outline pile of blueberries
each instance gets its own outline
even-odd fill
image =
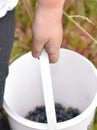
[[[60,103],[55,103],[55,108],[56,114],[57,122],[62,122],[73,118],[79,115],[80,113],[78,109],[77,108],[73,108],[71,107],[67,108],[67,109],[63,107]],[[43,123],[47,123],[47,119],[46,115],[45,106],[38,106],[40,107],[36,107],[34,111],[30,111],[26,117],[25,118],[30,120],[33,121]]]

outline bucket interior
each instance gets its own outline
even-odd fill
[[[97,78],[95,73],[95,69],[90,62],[89,62],[84,58],[78,54],[75,54],[74,52],[66,50],[63,49],[62,51],[61,49],[59,61],[55,64],[50,64],[52,82],[55,102],[60,103],[65,107],[67,108],[71,106],[72,107],[77,108],[82,112],[89,107],[95,97],[97,90]],[[4,99],[8,106],[17,113],[22,116],[25,116],[30,110],[32,111],[37,106],[45,105],[44,104],[44,100],[42,88],[42,84],[41,77],[39,60],[32,57],[31,53],[30,52],[26,54],[19,58],[10,65],[9,71],[9,75],[6,81]]]

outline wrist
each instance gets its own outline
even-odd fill
[[[65,0],[38,0],[38,1],[40,5],[41,6],[46,9],[51,9],[54,8],[52,9],[57,8],[63,8],[63,7]]]
[[[36,6],[36,12],[35,10],[36,14],[35,16],[39,15],[38,16],[39,19],[40,17],[40,22],[42,18],[47,20],[51,22],[58,22],[56,23],[61,22],[62,18],[63,10],[63,6],[56,6],[52,7],[50,6],[46,6],[42,5],[38,0]]]

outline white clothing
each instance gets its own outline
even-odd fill
[[[4,16],[7,12],[8,11],[12,10],[17,4],[18,2],[18,0],[0,0],[0,18]]]

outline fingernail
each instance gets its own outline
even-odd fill
[[[38,58],[39,58],[40,54],[36,52],[32,52],[33,57]]]

